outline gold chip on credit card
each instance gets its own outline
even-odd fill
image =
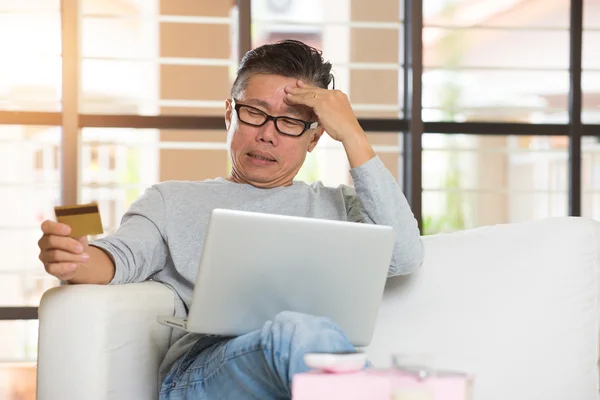
[[[84,236],[102,234],[103,232],[102,224],[97,203],[89,203],[91,204],[86,204],[71,206],[61,206],[55,207],[55,214],[58,222],[65,224],[71,227],[71,232],[70,236],[76,238]]]

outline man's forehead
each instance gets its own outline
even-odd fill
[[[256,106],[263,108],[269,112],[279,111],[280,110],[288,114],[292,114],[304,117],[308,115],[311,111],[309,107],[298,105],[293,105],[278,101],[276,104],[274,101],[269,101],[265,99],[250,97],[248,98],[242,98],[238,99],[239,101],[249,105]]]

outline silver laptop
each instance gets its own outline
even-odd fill
[[[312,315],[329,317],[338,324],[354,346],[367,346],[371,340],[391,259],[395,235],[392,227],[386,226],[220,209],[215,209],[211,214],[194,290],[192,303],[187,318],[158,317],[159,323],[190,332],[231,336],[238,336],[261,328],[266,321],[272,319],[281,311],[295,311]]]

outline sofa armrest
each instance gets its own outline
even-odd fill
[[[155,281],[135,284],[110,286],[92,285],[71,285],[54,288],[45,293],[39,306],[39,339],[37,393],[37,400],[72,399],[102,400],[107,399],[153,399],[158,397],[158,368],[169,346],[171,329],[158,324],[155,319],[159,315],[174,315],[174,293],[167,287]]]

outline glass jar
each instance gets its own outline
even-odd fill
[[[435,375],[436,371],[433,367],[433,357],[422,354],[394,354],[392,357],[392,400],[435,400],[435,396],[432,387],[428,384],[428,380]]]

